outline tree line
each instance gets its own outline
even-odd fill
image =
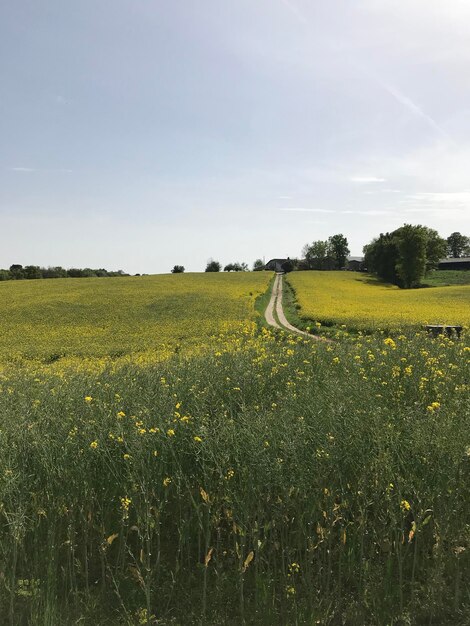
[[[0,281],[13,280],[43,279],[62,278],[79,278],[102,277],[111,277],[130,276],[122,270],[114,271],[110,271],[103,268],[98,269],[86,268],[74,268],[66,269],[60,266],[44,268],[39,266],[31,265],[24,266],[19,264],[12,264],[9,269],[0,269]]]
[[[427,272],[437,267],[440,260],[446,256],[457,258],[469,253],[470,239],[457,232],[453,233],[446,239],[442,238],[437,231],[422,225],[403,224],[403,226],[389,233],[382,233],[370,243],[364,246],[364,264],[368,271],[376,274],[379,278],[403,288],[413,288],[421,286],[423,279]]]

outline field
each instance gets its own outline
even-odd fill
[[[421,327],[425,324],[445,324],[470,325],[470,285],[457,285],[409,290],[402,290],[395,286],[384,283],[366,274],[351,272],[330,272],[309,271],[291,273],[287,279],[295,292],[299,307],[299,316],[305,320],[328,325],[345,325],[347,329],[367,331],[381,329],[394,330]]]
[[[50,361],[66,356],[91,357],[113,357],[146,352],[166,354],[182,347],[186,349],[200,345],[212,335],[254,318],[254,302],[257,296],[266,291],[270,276],[262,272],[229,274],[187,274],[121,278],[69,279],[0,282],[0,318],[3,322],[0,337],[0,360],[26,357]]]
[[[427,274],[423,282],[427,285],[432,286],[463,285],[470,285],[470,270],[433,270]]]
[[[409,625],[464,626],[470,622],[470,600],[466,584],[470,570],[470,406],[467,340],[433,339],[412,329],[389,337],[383,331],[326,344],[255,325],[254,296],[266,289],[272,274],[257,273],[248,275],[193,275],[122,279],[43,281],[9,285],[9,310],[21,310],[16,329],[10,320],[8,341],[2,339],[3,366],[0,377],[0,622],[14,626],[85,626],[290,625],[355,626]],[[48,328],[46,316],[33,301],[49,312],[51,322],[66,331],[66,350],[61,351],[60,332]],[[15,359],[7,359],[15,338],[22,343]],[[163,326],[165,347],[152,335]],[[22,328],[29,329],[30,349],[21,337]]]

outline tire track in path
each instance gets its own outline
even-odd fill
[[[268,324],[276,328],[287,330],[290,332],[308,337],[316,341],[331,343],[331,340],[313,335],[295,327],[287,320],[284,312],[282,303],[283,295],[283,274],[276,274],[275,280],[272,288],[271,297],[265,312],[265,318]],[[275,320],[274,311],[276,312],[279,323]]]

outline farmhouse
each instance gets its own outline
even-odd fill
[[[278,258],[272,259],[266,263],[264,269],[267,270],[278,272],[280,272],[284,271],[285,264],[289,262],[290,262],[289,256],[288,258]]]
[[[438,270],[470,270],[470,257],[462,257],[460,258],[449,258],[441,259],[438,264]]]
[[[352,271],[362,271],[364,268],[364,259],[363,257],[353,256],[349,256],[347,259],[346,268],[347,270]]]

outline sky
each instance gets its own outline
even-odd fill
[[[407,223],[428,225],[445,237],[456,230],[470,236],[470,2],[464,0],[212,0],[17,0],[0,5],[0,268],[13,264],[118,269],[133,273],[167,273],[176,263],[191,271],[203,271],[209,258],[225,263],[301,255],[303,244],[343,232],[354,256],[374,237]]]

